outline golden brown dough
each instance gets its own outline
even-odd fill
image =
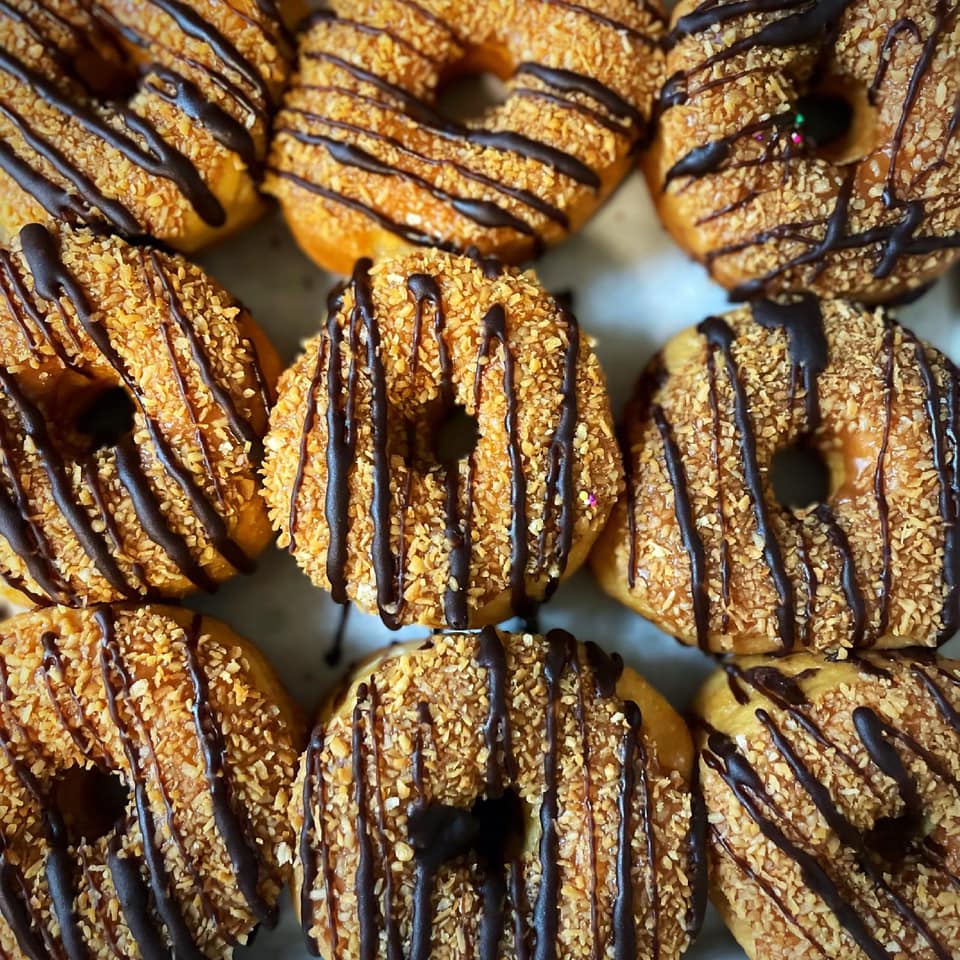
[[[0,946],[5,957],[132,958],[175,954],[184,958],[230,958],[258,924],[273,922],[293,838],[287,811],[301,737],[300,718],[268,666],[252,646],[220,623],[182,609],[151,607],[134,609],[104,607],[84,611],[59,608],[21,615],[0,625],[0,875]]]
[[[934,657],[868,653],[834,663],[806,653],[782,658],[751,658],[735,662],[713,676],[697,698],[701,783],[707,809],[711,899],[751,960],[888,960],[892,958],[946,960],[960,955],[960,919],[957,912],[957,878],[960,873],[960,806],[958,802],[960,711],[960,662]]]
[[[655,358],[639,383],[624,424],[628,488],[594,550],[591,562],[603,589],[684,641],[717,652],[753,653],[802,648],[933,646],[952,636],[958,625],[960,554],[956,525],[960,491],[957,368],[882,311],[807,297],[788,305],[761,301],[681,333]],[[825,501],[788,509],[776,500],[770,466],[783,450],[809,450],[820,457],[830,475]]]
[[[575,319],[528,274],[502,269],[492,261],[429,251],[356,266],[352,280],[333,293],[326,326],[282,378],[266,444],[265,495],[281,539],[315,583],[331,590],[337,602],[355,601],[364,611],[378,612],[389,626],[412,623],[462,628],[500,621],[514,613],[525,615],[583,563],[622,486],[622,473],[602,371]],[[457,459],[441,442],[447,428],[465,418],[476,420],[476,448]]]
[[[446,634],[423,645],[393,648],[356,671],[343,693],[324,709],[302,764],[290,814],[301,837],[295,868],[296,901],[307,937],[319,954],[347,960],[399,950],[411,960],[532,956],[537,937],[536,955],[568,960],[590,956],[678,958],[699,926],[703,888],[698,848],[700,820],[693,814],[689,778],[693,754],[684,722],[654,690],[620,661],[557,630],[544,637],[499,633],[489,626],[478,634]]]
[[[956,70],[960,28],[953,4],[834,0],[762,3],[758,0],[684,0],[675,8],[667,45],[664,89],[657,137],[645,165],[662,220],[681,246],[708,268],[713,277],[741,298],[793,291],[879,302],[906,297],[934,281],[956,260],[960,244],[959,165],[960,73]]]
[[[666,25],[660,0],[585,0],[581,3],[528,0],[469,2],[462,0],[333,0],[330,12],[316,17],[300,37],[298,69],[277,120],[265,190],[278,198],[300,246],[322,267],[347,274],[357,258],[394,255],[422,245],[464,250],[472,245],[512,263],[526,260],[578,230],[630,170],[637,146],[645,134],[663,65],[659,44]],[[459,75],[493,72],[506,82],[506,101],[465,124],[446,119],[437,111],[437,94]]]
[[[0,243],[10,242],[26,223],[61,221],[134,236],[145,235],[190,252],[249,223],[263,209],[256,190],[266,152],[271,118],[287,76],[290,43],[282,19],[303,7],[300,0],[230,0],[5,0],[0,15]]]
[[[62,230],[59,236],[36,224],[25,227],[14,244],[0,252],[0,572],[12,588],[35,603],[83,604],[148,597],[178,597],[198,588],[210,590],[240,569],[246,571],[272,537],[265,507],[258,492],[257,473],[271,391],[280,367],[276,354],[244,309],[199,269],[179,257],[80,231]]]

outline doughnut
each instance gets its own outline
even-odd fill
[[[619,660],[558,630],[543,636],[500,633],[488,626],[479,633],[441,634],[426,644],[395,647],[358,670],[335,701],[327,705],[303,758],[290,813],[300,839],[295,860],[294,902],[313,953],[342,960],[396,956],[413,960],[469,958],[679,957],[698,929],[706,894],[706,872],[699,845],[705,827],[690,789],[691,742],[683,721],[657,692]]]
[[[280,8],[285,0],[233,0],[215,3],[187,0],[3,0],[0,11],[0,243],[8,243],[30,222],[62,222],[135,237],[147,236],[184,251],[192,251],[249,223],[263,209],[256,188],[266,156],[270,120],[287,75],[290,52]]]
[[[335,600],[377,614],[392,628],[408,623],[461,629],[528,614],[583,562],[622,489],[622,470],[602,370],[573,315],[542,289],[532,275],[502,269],[496,262],[437,251],[417,251],[376,264],[359,260],[350,281],[332,292],[326,325],[281,378],[265,444],[265,498],[282,547],[287,546],[314,583],[329,590]],[[476,447],[458,458],[441,443],[445,429],[460,417],[476,424]]]
[[[960,955],[960,919],[957,902],[960,825],[958,739],[960,732],[960,663],[927,656],[866,652],[835,663],[805,651],[780,658],[750,658],[730,664],[708,681],[696,700],[701,785],[707,813],[710,899],[751,960],[853,960],[915,957],[919,960],[950,960]]]
[[[183,609],[156,606],[128,609],[105,606],[83,610],[54,608],[24,614],[0,624],[0,944],[4,957],[69,958],[229,958],[259,924],[272,924],[284,879],[283,856],[295,839],[286,813],[300,746],[299,717],[266,663],[250,644],[219,623]]]
[[[472,246],[514,264],[529,259],[578,230],[634,166],[636,149],[645,138],[663,62],[659,44],[667,25],[659,0],[527,0],[472,3],[455,0],[332,0],[329,11],[314,18],[300,37],[297,70],[277,118],[265,183],[266,192],[276,197],[299,244],[321,267],[347,275],[360,257],[381,258],[427,245],[461,252]],[[437,97],[455,78],[488,72],[505,82],[506,100],[467,122],[444,116]]]
[[[77,605],[183,595],[195,589],[210,590],[237,571],[250,572],[254,557],[273,539],[266,507],[258,492],[257,475],[271,394],[281,364],[245,310],[199,269],[179,257],[82,230],[54,233],[38,223],[24,227],[11,245],[0,247],[0,573],[21,603]]]
[[[958,376],[954,365],[883,311],[809,297],[783,304],[760,300],[677,335],[646,369],[626,414],[623,430],[628,485],[593,553],[592,564],[603,589],[680,639],[715,652],[751,653],[938,645],[955,633],[960,615],[960,546],[957,539],[960,498]],[[818,500],[806,506],[784,506],[777,497],[771,473],[783,453],[803,451],[820,459],[829,478]]]
[[[919,4],[802,0],[684,0],[675,8],[664,55],[666,83],[661,93],[657,136],[644,165],[661,218],[678,243],[739,300],[801,291],[880,304],[917,295],[956,261],[960,247],[960,136],[960,75],[955,68],[960,42],[955,8],[944,1]]]

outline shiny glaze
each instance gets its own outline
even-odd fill
[[[122,597],[149,597],[152,592],[141,568],[134,564],[128,576],[120,568],[115,558],[123,553],[115,521],[107,505],[101,478],[103,457],[113,458],[121,484],[131,500],[144,531],[172,559],[182,574],[202,589],[213,590],[216,585],[195,559],[193,551],[164,515],[131,433],[120,438],[111,448],[92,452],[83,464],[82,478],[104,526],[102,534],[77,498],[45,415],[22,391],[15,376],[4,369],[0,373],[2,395],[32,443],[48,479],[54,502],[94,566]],[[159,423],[145,412],[146,397],[95,314],[86,292],[63,263],[56,238],[39,224],[31,224],[19,233],[23,257],[33,281],[35,296],[51,305],[48,309],[61,309],[60,297],[67,297],[80,325],[136,406],[137,425],[144,424],[153,446],[153,454],[184,495],[213,545],[238,570],[249,572],[253,564],[229,534],[216,502],[207,494],[166,438]],[[238,442],[250,443],[255,457],[261,447],[255,427],[238,410],[226,388],[215,377],[207,352],[183,311],[160,255],[153,251],[140,255],[144,275],[160,284],[168,314],[163,320],[168,354],[202,453],[210,455],[173,349],[171,329],[188,342],[195,372],[224,416]],[[15,474],[19,456],[5,436],[5,424],[0,421],[0,444],[8,453],[4,469],[11,489],[0,494],[0,532],[23,562],[46,597],[37,597],[38,602],[79,603],[63,581],[53,554],[38,525],[31,519],[32,509]],[[81,349],[77,341],[62,343],[50,320],[25,297],[18,306],[8,295],[5,304],[30,341],[37,332],[70,371],[87,376],[71,357]],[[23,291],[23,281],[11,257],[0,258],[0,277],[8,288]],[[257,384],[264,405],[268,400],[266,386],[258,371]]]
[[[945,641],[956,631],[960,616],[960,456],[958,421],[960,379],[953,364],[944,358],[945,370],[940,373],[917,337],[886,316],[878,364],[883,385],[883,424],[871,482],[879,529],[880,574],[877,583],[866,582],[850,543],[849,534],[828,502],[819,504],[809,510],[839,559],[839,584],[849,614],[849,643],[854,649],[873,646],[889,629],[893,573],[893,545],[886,489],[899,345],[906,345],[924,390],[924,410],[930,432],[944,540],[943,553],[944,600],[940,638]],[[808,554],[807,533],[799,517],[781,510],[788,530],[776,535],[766,501],[768,481],[757,456],[754,420],[735,355],[737,334],[727,321],[712,316],[697,328],[706,341],[706,373],[712,426],[711,461],[718,480],[718,492],[714,506],[720,538],[720,634],[727,634],[731,552],[726,533],[730,523],[723,513],[724,473],[731,468],[720,462],[719,445],[723,427],[732,419],[740,447],[739,470],[752,504],[757,531],[778,600],[776,610],[782,648],[811,644],[818,578]],[[699,514],[692,504],[683,457],[659,394],[668,378],[661,362],[654,360],[638,385],[633,407],[638,421],[651,420],[661,438],[663,463],[674,493],[674,510],[681,541],[689,559],[695,631],[699,646],[707,648],[711,634],[711,606],[718,598],[710,596],[708,556],[698,528]],[[822,423],[818,379],[831,361],[819,303],[810,296],[786,303],[758,300],[750,304],[753,321],[765,329],[785,334],[790,373],[787,403],[792,412],[803,389],[803,420],[799,431],[800,441],[815,440]],[[638,562],[636,511],[628,469],[628,583],[634,587]],[[791,575],[783,560],[786,534],[796,537],[798,570]],[[721,370],[733,395],[733,411],[721,410],[719,388]],[[624,444],[628,467],[634,467],[628,444]]]
[[[334,601],[346,603],[351,471],[357,457],[357,405],[361,389],[369,389],[373,486],[370,515],[373,526],[372,557],[380,617],[393,630],[404,624],[404,593],[408,575],[406,521],[411,505],[414,436],[408,426],[404,456],[408,479],[392,494],[388,421],[393,418],[387,400],[386,373],[380,353],[380,329],[373,303],[369,260],[358,261],[349,284],[337,288],[330,296],[328,317],[309,384],[297,465],[289,499],[288,527],[291,551],[296,549],[300,518],[299,503],[310,457],[308,445],[321,409],[326,421],[325,463],[328,471],[323,510],[330,537],[325,569]],[[575,431],[578,420],[577,373],[580,342],[578,321],[564,308],[560,315],[567,334],[560,385],[560,406],[547,454],[546,489],[542,504],[542,530],[532,537],[516,383],[516,361],[510,341],[507,310],[497,303],[480,319],[481,333],[472,387],[472,410],[480,410],[488,361],[498,348],[502,357],[502,389],[508,400],[505,421],[507,456],[510,467],[511,548],[510,589],[513,613],[530,616],[536,604],[528,592],[529,578],[546,576],[544,598],[552,596],[569,560],[576,518],[572,485]],[[476,478],[476,458],[471,452],[465,462],[439,463],[444,490],[444,524],[450,576],[443,600],[445,621],[450,628],[465,629],[470,621],[467,600],[472,554],[473,494]],[[446,339],[446,318],[439,278],[417,273],[406,280],[407,290],[416,308],[408,365],[415,374],[425,336],[433,336],[440,364],[438,391],[440,422],[457,408],[457,376]],[[399,517],[400,537],[395,545],[390,535],[390,516]],[[500,266],[479,258],[478,265],[488,276]],[[341,315],[346,291],[353,293],[349,315]],[[344,343],[350,359],[344,376]]]
[[[960,232],[927,233],[923,230],[929,210],[921,189],[925,180],[946,163],[946,153],[960,123],[960,113],[945,121],[940,156],[911,181],[910,189],[921,196],[901,196],[896,181],[901,165],[902,146],[909,124],[924,122],[914,114],[922,84],[928,79],[936,51],[948,40],[960,8],[946,0],[936,0],[931,30],[924,35],[914,20],[901,18],[890,24],[880,45],[877,72],[869,88],[870,101],[878,103],[894,46],[909,36],[920,48],[899,106],[899,113],[884,153],[885,172],[880,223],[854,231],[849,204],[858,175],[858,164],[837,168],[838,192],[833,211],[825,220],[786,222],[707,253],[708,266],[719,258],[778,240],[802,238],[807,250],[787,259],[767,273],[743,283],[732,292],[735,300],[763,296],[784,274],[808,266],[816,277],[828,266],[834,254],[846,251],[862,251],[864,257],[874,257],[873,277],[880,280],[890,276],[904,258],[960,246]],[[751,14],[783,12],[783,16],[735,40],[705,58],[697,67],[671,77],[661,99],[661,111],[688,101],[687,90],[696,76],[709,76],[716,67],[749,49],[765,47],[779,52],[811,43],[818,45],[819,64],[808,84],[814,89],[838,39],[840,22],[851,0],[812,2],[752,0],[720,4],[709,0],[677,21],[668,39],[668,47],[719,28],[732,30],[742,17]],[[758,161],[732,159],[734,146],[754,136],[757,131],[751,126],[695,148],[676,161],[665,183],[684,177],[698,179],[719,171],[750,170]],[[766,144],[759,163],[789,164],[794,157],[809,155],[805,140],[798,145],[789,136],[774,135]],[[791,128],[794,111],[790,110],[768,121],[773,130]],[[736,83],[736,75],[724,82]]]
[[[727,670],[732,695],[741,706],[751,706],[776,753],[846,850],[850,851],[880,904],[886,903],[898,922],[915,933],[939,960],[948,960],[954,953],[915,908],[906,885],[893,882],[892,868],[916,861],[954,887],[958,882],[922,841],[924,813],[916,782],[895,743],[922,760],[934,776],[948,783],[957,791],[960,787],[939,757],[889,722],[865,703],[850,710],[852,744],[859,742],[869,761],[866,769],[849,745],[826,736],[802,684],[820,669],[789,674],[771,662],[745,671],[732,663]],[[860,896],[851,898],[851,888],[822,852],[812,851],[788,820],[770,785],[730,736],[699,720],[705,741],[702,756],[704,765],[723,780],[766,839],[797,864],[803,883],[830,909],[853,942],[872,960],[888,957],[886,943],[901,936],[891,929],[885,938],[876,909]],[[839,808],[828,786],[817,778],[798,752],[797,726],[821,748],[839,759],[878,804],[885,803],[869,779],[875,768],[897,785],[901,812],[885,831],[883,817],[869,831],[856,827]],[[864,654],[856,659],[862,675],[888,685],[913,687],[902,692],[919,701],[930,698],[947,724],[957,731],[956,712],[941,684],[957,685],[957,678],[935,659],[921,656],[913,661],[891,655]],[[817,936],[773,892],[762,877],[747,871],[717,827],[711,829],[711,838],[740,869],[761,886],[792,926],[813,942]],[[794,725],[788,728],[772,710],[783,712]],[[883,666],[884,662],[901,667],[896,677]]]
[[[170,800],[159,769],[155,746],[131,691],[131,682],[112,610],[104,606],[93,613],[100,632],[99,664],[109,719],[117,733],[126,766],[117,772],[131,787],[131,808],[108,838],[106,860],[123,919],[144,957],[169,958],[171,946],[179,957],[202,960],[203,955],[174,895],[162,847],[172,842],[193,881],[206,917],[228,944],[237,942],[220,927],[216,911],[200,887],[200,872],[174,822]],[[42,876],[59,929],[56,937],[30,899],[39,895],[39,877],[28,882],[20,870],[4,858],[5,840],[0,837],[0,910],[24,955],[41,960],[64,955],[69,960],[84,960],[92,954],[73,907],[84,883],[97,903],[108,894],[94,882],[88,859],[92,848],[73,845],[45,774],[42,779],[31,771],[44,755],[41,746],[33,742],[13,711],[5,661],[0,657],[0,748],[40,820],[46,851]],[[197,749],[203,764],[218,833],[236,873],[237,883],[258,922],[273,922],[275,916],[258,895],[259,856],[234,810],[221,728],[210,704],[208,682],[198,651],[204,620],[197,614],[183,635],[182,649],[194,696],[192,710],[196,725]],[[83,762],[108,770],[101,736],[86,715],[70,682],[55,634],[49,633],[42,638],[45,687],[51,703]],[[97,935],[116,945],[115,923],[96,908]],[[69,698],[77,727],[68,725],[61,703]],[[148,792],[148,783],[154,784],[164,811],[161,815]],[[126,841],[143,843],[143,858],[128,852]],[[169,840],[160,833],[160,817]]]
[[[383,844],[383,824],[370,804],[378,804],[370,779],[379,777],[380,752],[375,685],[369,680],[357,688],[351,723],[353,807],[360,854],[355,878],[361,956],[376,957],[386,937],[387,956],[426,960],[430,956],[434,915],[433,884],[438,874],[449,866],[476,865],[478,910],[476,956],[488,960],[507,954],[520,960],[552,960],[559,955],[561,870],[558,857],[561,827],[557,821],[561,740],[561,679],[570,674],[577,698],[572,710],[581,741],[583,785],[588,797],[594,792],[585,708],[588,694],[604,699],[616,696],[615,686],[624,665],[595,647],[586,648],[583,663],[575,639],[561,629],[549,632],[543,642],[544,711],[543,794],[538,814],[540,840],[535,854],[540,880],[535,890],[525,890],[526,871],[520,853],[523,846],[523,814],[516,797],[518,770],[509,705],[510,664],[504,643],[495,628],[485,626],[476,636],[476,664],[486,671],[488,707],[482,734],[487,753],[483,792],[471,809],[451,806],[431,797],[425,752],[435,733],[429,702],[419,702],[411,766],[412,792],[405,838],[414,851],[414,891],[409,945],[398,940],[394,906],[385,894],[379,901],[373,894],[376,877],[390,873],[393,856]],[[653,957],[659,956],[659,913],[650,762],[639,709],[628,701],[619,750],[618,812],[614,858],[617,888],[609,937],[618,960],[632,958],[647,947]],[[342,933],[337,917],[330,850],[325,839],[324,733],[318,727],[305,760],[304,819],[300,837],[300,860],[304,869],[300,920],[313,953],[319,952],[313,929],[322,925],[334,956]],[[605,834],[589,803],[583,806],[590,838],[589,865],[594,884],[593,957],[603,956],[596,912],[597,857]],[[640,892],[634,889],[633,846],[637,831],[643,832],[649,874],[643,912],[638,916]],[[311,897],[319,881],[323,886],[325,909],[319,914]],[[703,904],[694,901],[688,930],[694,929]],[[633,816],[639,793],[642,824]]]
[[[205,75],[206,91],[186,74],[158,63],[149,64],[138,86],[143,93],[155,95],[207,131],[219,144],[256,172],[259,154],[245,121],[265,122],[271,105],[271,93],[257,65],[244,58],[230,39],[182,0],[146,0],[169,17],[180,32],[203,45],[215,58],[214,66],[183,56],[179,62]],[[0,70],[33,92],[92,137],[153,176],[171,181],[200,219],[214,228],[226,223],[226,212],[195,164],[144,117],[118,102],[109,105],[109,116],[120,124],[109,123],[101,110],[16,57],[11,51],[0,50]],[[30,152],[21,154],[10,141],[0,141],[0,167],[55,219],[135,236],[144,233],[138,215],[118,197],[106,196],[94,183],[89,172],[31,126],[29,116],[6,104],[0,111]],[[70,60],[32,21],[5,3],[0,6],[0,18],[15,21],[41,43],[72,84],[83,90],[83,81]],[[149,62],[157,43],[116,19],[94,3],[86,11],[112,41],[116,36],[135,46]],[[262,0],[259,7],[265,20],[264,37],[271,42],[282,39],[282,24],[271,0]],[[55,19],[81,46],[89,45],[81,30],[41,2],[38,12]],[[214,92],[225,93],[232,102],[229,111],[212,99]],[[55,168],[55,179],[43,171],[45,163]]]

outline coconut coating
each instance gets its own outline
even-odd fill
[[[271,388],[279,371],[279,359],[244,309],[198,268],[177,257],[81,231],[64,230],[57,236],[34,224],[0,254],[0,446],[3,454],[0,481],[0,568],[9,585],[36,603],[89,604],[117,599],[183,595],[197,588],[210,589],[239,570],[246,570],[272,537],[266,508],[258,493],[257,471]]]
[[[405,957],[448,959],[529,955],[535,930],[539,949],[558,958],[593,956],[680,956],[698,923],[698,857],[694,848],[689,780],[692,758],[689,735],[681,719],[649,685],[614,659],[558,630],[544,637],[500,633],[488,626],[479,634],[442,634],[425,645],[394,648],[355,672],[347,688],[324,710],[302,764],[290,815],[301,838],[295,869],[296,900],[308,939],[324,957],[386,956],[388,942],[400,944]]]
[[[676,7],[669,37],[658,136],[645,166],[663,222],[683,248],[706,265],[713,277],[741,298],[798,290],[879,303],[901,298],[935,280],[956,259],[960,235],[958,195],[960,76],[954,67],[960,35],[956,6],[950,3],[810,2],[682,2]]]
[[[752,653],[803,648],[934,646],[957,629],[958,558],[955,525],[958,484],[957,373],[952,363],[881,311],[808,298],[786,306],[760,301],[686,331],[672,340],[643,376],[625,418],[624,432],[629,470],[628,489],[594,551],[592,564],[604,589],[685,642],[718,652]],[[770,468],[778,452],[800,449],[820,457],[830,477],[825,500],[802,507],[784,507],[775,494]]]
[[[259,923],[272,921],[293,837],[286,812],[302,733],[298,715],[266,663],[250,644],[219,623],[179,608],[151,607],[132,609],[102,607],[91,611],[58,608],[20,615],[3,623],[0,634],[0,691],[3,707],[0,728],[0,825],[4,882],[0,898],[0,944],[7,957],[72,956],[137,958],[175,950],[178,956],[228,958]],[[100,823],[110,803],[104,777],[127,789],[118,822]]]
[[[534,276],[431,250],[357,267],[352,281],[334,294],[326,327],[282,377],[266,443],[265,495],[281,539],[315,583],[331,590],[335,599],[380,614],[390,626],[409,623],[460,627],[496,622],[543,599],[583,562],[622,488],[622,473],[602,371],[574,318],[539,286]],[[439,439],[447,423],[460,416],[476,418],[476,448],[459,459],[444,453]]]
[[[261,211],[256,185],[265,156],[271,116],[287,74],[290,51],[281,14],[282,0],[232,0],[228,3],[110,0],[9,0],[0,11],[0,191],[0,242],[9,242],[26,223],[61,221],[132,235],[148,235],[184,251],[192,251],[245,225]]]
[[[537,0],[475,4],[454,0],[388,0],[374,4],[361,0],[333,0],[330,13],[315,18],[301,36],[297,71],[277,119],[265,189],[279,200],[300,246],[323,267],[347,274],[358,257],[394,255],[416,244],[464,250],[472,245],[511,262],[525,261],[577,230],[629,171],[635,149],[645,133],[661,73],[665,18],[659,0],[589,0],[577,4]],[[456,77],[485,71],[499,76],[506,85],[506,100],[467,122],[454,121],[438,113],[438,94]]]
[[[700,775],[707,812],[711,899],[751,960],[899,958],[946,959],[960,954],[960,921],[957,910],[957,877],[960,865],[957,738],[960,733],[960,663],[931,656],[866,653],[833,663],[806,652],[782,658],[748,658],[715,672],[693,706],[700,719]]]

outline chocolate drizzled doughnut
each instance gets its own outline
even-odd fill
[[[621,471],[601,369],[573,316],[542,290],[533,277],[502,269],[492,261],[430,251],[371,264],[360,260],[350,282],[332,292],[326,326],[282,378],[266,444],[265,492],[280,539],[316,583],[329,589],[338,603],[351,599],[392,627],[412,623],[463,628],[527,613],[583,562],[621,487]],[[476,422],[475,448],[458,458],[445,452],[439,437],[457,416]]]
[[[960,588],[958,404],[960,386],[955,365],[883,312],[807,297],[788,305],[760,301],[722,317],[713,317],[672,340],[642,376],[624,423],[628,486],[593,554],[592,564],[604,589],[682,640],[715,651],[750,653],[801,648],[931,646],[950,638],[960,622]],[[825,498],[806,506],[785,507],[777,499],[770,472],[775,457],[783,450],[803,450],[820,458],[830,478]]]
[[[133,236],[149,235],[182,250],[193,250],[249,222],[261,210],[255,187],[265,153],[272,111],[286,77],[289,46],[277,2],[248,0],[211,4],[187,0],[0,0],[0,191],[6,200],[0,215],[0,242],[10,242],[22,226],[35,221],[60,221]]]
[[[647,126],[663,60],[659,45],[666,23],[659,0],[592,0],[582,3],[552,0],[476,4],[443,0],[388,0],[375,4],[353,0],[334,0],[329,11],[315,18],[300,39],[298,71],[277,121],[265,189],[279,199],[298,242],[321,266],[347,274],[358,257],[396,254],[415,244],[463,251],[472,245],[514,263],[526,260],[578,229],[626,174]],[[506,80],[506,101],[466,124],[441,115],[437,95],[452,78],[488,70]]]
[[[657,139],[646,166],[662,219],[679,243],[740,299],[795,290],[883,303],[922,289],[955,261],[960,243],[957,176],[960,153],[960,77],[956,69],[960,5],[943,0],[920,4],[854,3],[844,0],[769,3],[756,0],[686,0],[676,7],[667,41],[666,74]]]
[[[283,878],[279,850],[293,841],[285,812],[300,733],[294,710],[260,654],[222,625],[185,610],[157,607],[128,611],[103,607],[85,611],[59,609],[20,615],[3,623],[0,635],[0,943],[4,956],[36,958],[163,957],[228,958],[259,923],[272,923]],[[110,793],[125,792],[117,811],[108,811]]]
[[[689,788],[690,742],[682,720],[654,690],[619,661],[559,630],[542,637],[502,634],[488,626],[478,634],[446,634],[423,646],[394,648],[358,670],[343,695],[323,712],[303,761],[291,813],[301,838],[295,867],[298,909],[312,951],[341,960],[380,957],[445,960],[510,956],[523,960],[555,960],[560,957],[677,958],[699,927],[706,879],[694,841],[700,830]]]
[[[730,664],[707,682],[696,703],[702,789],[707,809],[711,899],[752,960],[827,958],[831,960],[888,960],[892,957],[949,960],[960,953],[958,816],[960,711],[960,664],[933,656],[863,653],[847,661],[831,662],[800,653],[774,660],[753,658]]]
[[[266,511],[257,491],[257,470],[278,358],[243,309],[197,268],[176,257],[80,231],[55,235],[36,223],[23,229],[14,245],[0,249],[0,569],[7,584],[36,604],[82,604],[160,596],[180,596],[197,588],[210,590],[237,571],[246,571],[271,537]]]

